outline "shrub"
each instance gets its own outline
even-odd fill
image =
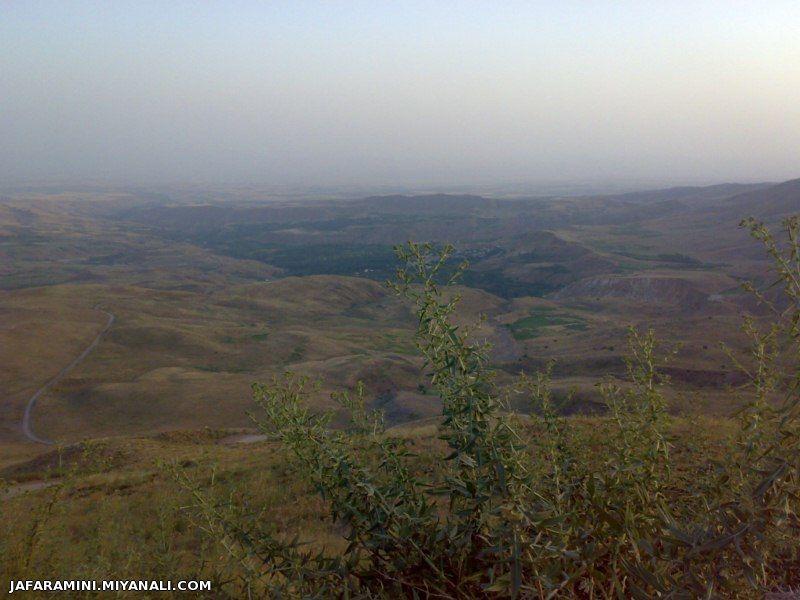
[[[737,415],[737,431],[715,455],[704,455],[700,439],[673,436],[657,360],[659,349],[653,332],[630,331],[627,387],[608,379],[601,386],[609,417],[595,420],[595,436],[559,415],[549,388],[550,367],[534,377],[522,377],[518,387],[531,397],[531,418],[512,414],[488,364],[488,348],[474,340],[473,329],[456,327],[451,318],[459,301],[438,282],[452,249],[410,243],[396,250],[403,265],[392,288],[415,305],[418,321],[417,342],[430,375],[431,389],[444,403],[439,433],[447,452],[432,471],[421,469],[409,440],[385,431],[381,416],[366,409],[363,387],[334,396],[352,416],[348,430],[330,429],[330,414],[311,414],[305,402],[311,381],[292,374],[253,387],[262,430],[274,435],[294,457],[300,471],[318,490],[349,545],[339,555],[308,551],[299,541],[276,537],[264,523],[243,517],[241,507],[212,501],[197,487],[194,493],[210,532],[222,541],[245,575],[248,592],[283,597],[404,597],[648,598],[743,597],[800,583],[800,520],[798,388],[800,381],[800,221],[786,220],[787,248],[782,248],[761,223],[743,222],[772,256],[786,301],[769,325],[748,318],[743,326],[752,342],[748,358],[731,357],[749,377],[748,401]]]

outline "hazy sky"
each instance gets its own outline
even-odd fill
[[[103,180],[113,182],[250,182],[284,184],[440,184],[554,181],[669,181],[776,180],[800,177],[800,1],[634,1],[470,2],[202,1],[0,1],[0,183],[28,180]]]

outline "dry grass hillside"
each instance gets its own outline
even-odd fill
[[[0,463],[6,464],[47,449],[26,441],[20,424],[29,399],[80,354],[104,326],[107,310],[115,320],[96,348],[40,397],[30,417],[35,433],[63,444],[100,436],[141,435],[178,428],[247,427],[250,384],[290,369],[325,381],[315,397],[316,408],[330,407],[330,391],[365,381],[371,405],[383,408],[391,421],[399,423],[427,417],[438,410],[438,400],[429,393],[413,343],[414,317],[383,285],[397,266],[390,244],[412,237],[456,242],[458,258],[470,260],[457,323],[463,326],[483,315],[487,318],[476,336],[491,343],[501,383],[508,383],[520,370],[532,373],[554,357],[554,388],[562,397],[573,396],[567,411],[599,411],[596,379],[606,374],[621,376],[627,325],[652,326],[668,345],[683,344],[669,368],[675,387],[672,408],[675,413],[727,414],[738,404],[727,391],[738,375],[717,344],[721,340],[740,351],[739,314],[754,307],[739,290],[742,276],[760,277],[765,265],[762,251],[729,221],[761,207],[770,221],[799,205],[795,181],[777,186],[713,186],[590,198],[487,199],[476,196],[373,197],[359,200],[269,199],[252,189],[136,189],[8,190],[0,200],[0,430]],[[724,227],[713,224],[714,214],[725,214]]]

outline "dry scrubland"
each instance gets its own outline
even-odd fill
[[[38,403],[34,418],[35,431],[46,438],[66,443],[88,437],[142,433],[179,428],[247,426],[249,384],[288,369],[321,378],[326,385],[317,398],[320,407],[329,406],[328,393],[362,379],[394,422],[431,416],[439,406],[417,393],[424,383],[412,341],[413,321],[410,310],[374,281],[336,276],[311,276],[235,286],[205,292],[162,290],[136,286],[58,285],[5,293],[2,310],[6,323],[0,379],[8,392],[0,414],[6,437],[13,439],[28,397],[83,349],[104,326],[106,317],[95,305],[114,313],[116,320],[99,347]],[[679,388],[707,396],[709,400],[693,407],[676,393],[675,411],[713,412],[730,408],[721,389],[732,366],[715,343],[721,339],[739,345],[738,316],[730,307],[727,315],[698,312],[690,316],[618,301],[599,307],[592,303],[567,304],[532,298],[507,301],[482,291],[464,288],[462,321],[472,321],[479,312],[490,315],[477,335],[490,341],[506,380],[520,370],[535,371],[543,366],[545,357],[557,360],[555,375],[559,394],[575,387],[580,409],[592,408],[599,401],[593,380],[606,373],[621,373],[626,324],[646,325],[649,313],[663,325],[665,342],[675,344],[688,339],[671,367]]]
[[[470,340],[491,342],[495,381],[515,411],[531,413],[531,394],[514,387],[519,372],[537,373],[553,358],[552,395],[561,414],[569,414],[578,460],[586,469],[601,468],[616,427],[597,384],[607,375],[626,390],[627,326],[655,328],[664,354],[677,350],[658,370],[672,380],[662,391],[671,416],[672,468],[677,482],[714,469],[738,431],[733,411],[747,402],[742,372],[717,342],[724,341],[737,358],[747,352],[748,340],[740,329],[743,310],[765,318],[764,309],[739,290],[743,278],[769,284],[764,253],[735,224],[755,208],[771,224],[800,207],[799,182],[772,186],[737,186],[656,192],[649,196],[505,202],[469,197],[427,199],[387,198],[306,206],[289,202],[262,205],[243,193],[228,205],[198,204],[176,191],[169,200],[139,191],[78,193],[18,192],[0,201],[0,388],[6,392],[0,407],[0,477],[7,489],[0,503],[3,578],[211,577],[220,596],[241,596],[254,581],[231,560],[221,540],[202,533],[203,515],[183,508],[198,501],[187,487],[202,490],[203,498],[235,499],[224,506],[252,507],[258,514],[238,514],[239,522],[264,526],[262,533],[284,541],[299,533],[309,548],[333,557],[345,549],[348,526],[335,522],[287,450],[274,441],[235,442],[253,426],[246,413],[254,409],[250,385],[289,370],[321,381],[306,400],[313,411],[332,410],[335,430],[349,427],[347,413],[330,395],[364,382],[368,406],[383,411],[392,435],[407,440],[416,454],[409,467],[423,479],[446,475],[449,468],[437,459],[449,452],[437,433],[442,407],[441,395],[426,376],[413,340],[417,322],[413,308],[382,285],[397,263],[368,262],[368,270],[357,265],[409,237],[458,240],[475,276],[442,297],[462,296],[454,323],[464,326],[483,314],[487,319]],[[38,435],[58,442],[55,448],[32,444],[21,435],[20,422],[29,397],[85,348],[106,323],[105,309],[117,318],[96,349],[38,402],[32,423]],[[520,416],[520,434],[541,472],[542,421]]]
[[[382,307],[385,291],[376,283],[320,276],[302,281],[303,307],[296,301],[299,283],[291,278],[268,284],[255,284],[209,294],[155,290],[126,286],[53,286],[9,294],[4,307],[9,320],[7,354],[2,375],[15,403],[4,407],[8,412],[4,423],[9,430],[17,426],[25,401],[42,382],[42,376],[80,352],[104,325],[105,317],[91,306],[99,305],[113,311],[117,321],[100,346],[49,395],[40,401],[35,428],[44,435],[69,441],[89,435],[129,433],[212,424],[233,426],[247,423],[244,413],[251,382],[287,365],[330,376],[333,386],[365,373],[376,362],[383,364],[389,378],[418,378],[418,367],[409,361],[412,347],[407,310],[396,302]],[[375,387],[381,387],[380,372],[375,372]]]
[[[464,330],[465,315],[454,317],[458,290],[438,291],[425,254],[412,247],[410,277],[397,288],[416,302],[419,347],[430,370],[432,387],[443,400],[443,419],[436,418],[382,430],[381,421],[365,411],[364,389],[335,398],[352,416],[344,431],[329,430],[330,419],[307,412],[318,392],[293,376],[255,389],[263,438],[245,442],[234,431],[172,432],[152,436],[98,439],[57,449],[1,471],[16,483],[3,493],[2,572],[10,578],[114,579],[175,577],[211,579],[215,596],[363,597],[434,596],[461,598],[486,597],[694,597],[701,595],[741,598],[788,589],[800,582],[797,505],[800,476],[796,367],[797,307],[791,304],[785,329],[752,329],[752,356],[740,366],[755,366],[742,413],[737,418],[669,417],[652,337],[631,336],[628,390],[607,379],[604,394],[611,417],[559,417],[546,372],[516,384],[529,403],[530,417],[504,413],[509,397],[487,371],[481,343]],[[787,291],[798,299],[796,254],[782,273]]]
[[[175,465],[216,498],[252,507],[253,515],[275,535],[289,539],[299,535],[311,550],[323,550],[332,556],[345,549],[344,528],[329,521],[325,503],[276,441],[237,444],[226,440],[237,438],[236,430],[170,431],[153,437],[103,438],[54,450],[2,471],[3,478],[20,482],[48,482],[49,487],[23,492],[9,492],[0,505],[1,572],[4,579],[68,579],[209,578],[222,597],[243,594],[243,582],[227,583],[234,569],[223,545],[205,535],[197,512],[185,510],[195,502],[190,492],[177,485],[171,468]],[[673,426],[679,441],[678,460],[693,461],[699,452],[710,460],[721,453],[720,441],[734,429],[730,420],[701,417],[677,420]],[[388,433],[410,440],[412,450],[418,453],[414,468],[422,475],[441,474],[442,464],[436,459],[447,451],[436,435],[438,419],[429,423],[396,427]],[[613,428],[606,418],[572,418],[583,442],[587,458],[600,456]],[[530,439],[538,429],[531,424],[524,429]]]
[[[716,186],[604,197],[494,200],[472,196],[384,197],[355,200],[264,201],[244,190],[13,190],[0,200],[0,384],[6,392],[0,408],[0,462],[15,460],[25,449],[18,425],[27,399],[90,341],[106,318],[95,306],[114,313],[117,321],[94,352],[40,400],[33,426],[43,437],[65,442],[96,436],[144,433],[175,428],[244,426],[249,384],[287,367],[322,378],[330,390],[362,378],[394,423],[431,415],[411,341],[413,322],[410,312],[380,286],[397,267],[390,245],[411,239],[455,240],[474,277],[462,304],[467,320],[479,311],[489,316],[483,333],[492,343],[501,378],[541,369],[548,358],[555,358],[554,385],[561,396],[576,388],[574,410],[595,410],[599,399],[593,381],[604,374],[623,375],[626,326],[654,326],[665,344],[684,344],[669,371],[675,382],[674,411],[724,414],[732,408],[725,386],[736,381],[735,369],[716,345],[719,340],[742,349],[738,328],[742,308],[752,308],[739,291],[739,277],[762,278],[765,259],[736,226],[739,217],[760,210],[771,224],[795,208],[797,181],[778,185]],[[319,394],[320,406],[329,404],[325,393]]]

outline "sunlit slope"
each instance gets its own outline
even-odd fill
[[[378,283],[361,279],[322,276],[289,279],[255,285],[233,286],[227,290],[202,293],[166,291],[126,286],[103,289],[102,304],[116,315],[116,322],[95,351],[38,404],[36,419],[38,431],[59,441],[89,436],[149,432],[179,427],[240,426],[249,424],[246,412],[250,405],[250,384],[289,369],[326,380],[326,385],[348,387],[363,379],[371,396],[391,406],[400,391],[414,392],[422,379],[421,365],[413,348],[409,310]],[[314,395],[320,409],[328,405],[332,386]],[[424,416],[397,406],[398,418]]]
[[[0,438],[17,438],[25,406],[30,396],[43,386],[87,346],[104,326],[106,317],[94,308],[93,296],[97,297],[97,289],[87,286],[79,290],[66,286],[24,290],[14,293],[0,292],[0,389],[4,390],[0,408]]]

